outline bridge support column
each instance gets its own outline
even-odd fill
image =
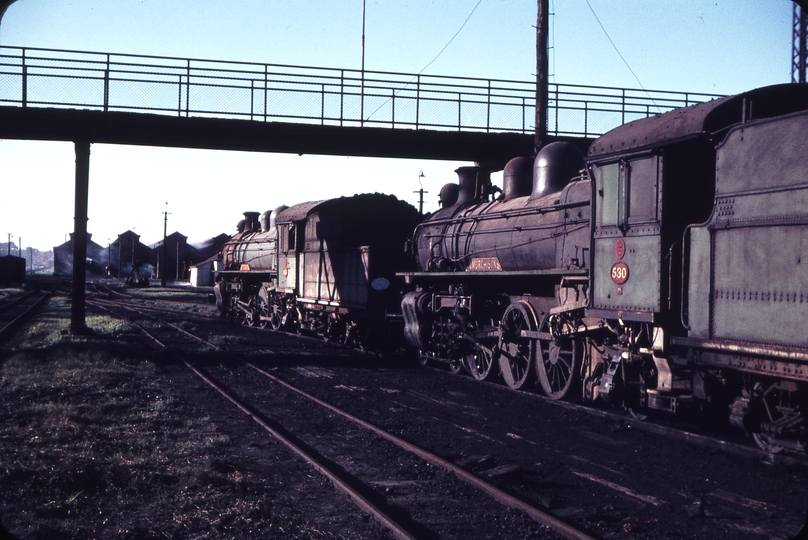
[[[72,286],[72,298],[70,332],[74,334],[86,333],[87,329],[85,318],[85,292],[86,270],[88,206],[90,142],[74,142],[76,157],[75,184],[75,205],[73,243]]]

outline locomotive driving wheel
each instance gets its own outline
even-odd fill
[[[269,326],[274,330],[278,330],[281,328],[283,321],[283,308],[282,299],[274,293],[269,296],[268,308]]]
[[[262,289],[256,296],[256,315],[257,313],[256,325],[263,329],[267,328],[269,324],[270,310],[269,302],[266,297],[266,293]]]
[[[536,366],[539,382],[544,392],[550,399],[557,400],[563,399],[567,396],[577,380],[580,367],[580,352],[576,339],[566,336],[559,336],[551,341],[540,341],[540,353],[536,359]],[[542,332],[551,332],[551,320],[549,316],[542,325]]]
[[[507,385],[511,388],[516,389],[521,388],[528,381],[535,355],[535,343],[532,339],[521,337],[521,331],[535,331],[534,319],[531,307],[523,302],[519,302],[508,306],[503,316],[501,324],[501,333],[499,343],[499,362],[500,372]]]

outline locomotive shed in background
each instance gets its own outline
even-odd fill
[[[172,116],[153,114],[69,109],[14,107],[0,107],[0,139],[12,139],[75,142],[76,159],[74,233],[73,297],[70,330],[78,334],[85,330],[84,262],[86,257],[86,234],[90,144],[97,143],[240,151],[331,155],[365,157],[412,158],[443,160],[474,161],[493,170],[500,170],[511,157],[533,155],[534,139],[533,134],[398,129],[304,124],[276,122],[255,122],[247,120]],[[566,140],[577,144],[585,153],[592,139],[564,137],[547,137],[547,142]]]

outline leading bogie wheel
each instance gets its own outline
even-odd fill
[[[451,372],[455,374],[459,374],[463,370],[464,364],[464,359],[451,358],[449,362],[449,368]]]
[[[465,360],[467,368],[473,377],[477,380],[483,381],[492,377],[494,370],[492,369],[493,363],[492,356],[487,350],[478,347],[472,352],[466,355]]]

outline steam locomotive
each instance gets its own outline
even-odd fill
[[[482,380],[498,372],[507,384],[517,389],[535,376],[549,398],[601,399],[643,415],[652,409],[674,413],[684,409],[722,413],[733,425],[752,433],[760,446],[774,453],[786,449],[805,452],[808,369],[808,177],[808,87],[782,84],[685,108],[618,127],[595,141],[583,161],[572,146],[554,142],[538,152],[531,180],[523,160],[512,161],[505,170],[503,195],[493,200],[485,171],[460,171],[460,196],[416,228],[413,242],[418,271],[401,274],[409,285],[402,302],[406,341],[426,359],[443,361]]]
[[[805,452],[808,369],[808,338],[803,330],[808,302],[808,92],[806,85],[778,85],[704,103],[626,124],[603,135],[591,145],[586,156],[572,143],[549,143],[533,158],[516,158],[506,165],[501,193],[491,183],[490,172],[478,166],[458,169],[459,182],[441,189],[442,209],[421,221],[411,212],[386,212],[376,238],[346,241],[345,262],[327,262],[330,245],[344,234],[338,225],[327,239],[316,215],[321,211],[337,224],[346,217],[341,202],[308,203],[277,212],[276,221],[260,231],[250,224],[222,251],[226,271],[220,272],[217,294],[222,312],[261,326],[306,328],[350,342],[358,335],[382,334],[383,323],[397,317],[403,322],[402,338],[423,362],[445,362],[454,371],[466,370],[479,380],[498,376],[515,389],[535,381],[550,399],[602,400],[641,415],[650,411],[716,413],[752,435],[766,450]],[[344,267],[346,293],[340,292],[340,274],[322,269]],[[369,263],[374,252],[384,253],[381,268]],[[350,213],[362,213],[366,202],[358,198]],[[370,259],[359,254],[371,242]],[[354,281],[363,292],[351,297]],[[400,248],[409,237],[407,256]],[[291,232],[306,230],[303,240]]]

